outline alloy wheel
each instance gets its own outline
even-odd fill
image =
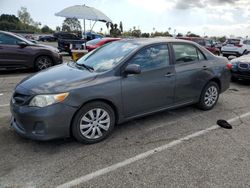
[[[214,105],[216,103],[218,96],[218,91],[216,87],[214,86],[210,86],[207,90],[205,94],[204,101],[206,105],[206,106],[210,107]]]
[[[39,71],[40,70],[46,69],[52,66],[52,64],[51,60],[46,57],[43,57],[39,59],[37,63]]]
[[[80,131],[83,136],[89,139],[97,139],[103,136],[104,133],[109,130],[111,122],[111,119],[109,113],[105,110],[101,108],[96,108],[88,111],[88,112],[84,114],[80,121]]]

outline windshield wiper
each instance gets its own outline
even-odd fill
[[[94,68],[90,66],[89,65],[76,63],[77,65],[85,68],[90,71],[94,71]]]

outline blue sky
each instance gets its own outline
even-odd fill
[[[176,32],[185,33],[189,31],[202,35],[206,34],[210,36],[215,35],[219,36],[226,35],[243,36],[250,36],[250,0],[152,0],[81,0],[0,0],[0,14],[14,14],[16,15],[21,6],[26,7],[35,21],[40,21],[43,25],[47,25],[55,29],[56,26],[61,26],[62,24],[63,18],[54,16],[54,14],[69,6],[84,4],[97,8],[108,16],[115,23],[123,22],[124,29],[128,30],[134,26],[139,27],[144,32],[152,32],[154,27],[158,31],[167,31],[170,26],[172,34],[176,29]],[[99,23],[94,28],[95,31],[99,31],[101,27],[106,31],[106,27],[104,23]],[[90,26],[90,22],[87,22],[87,30]]]

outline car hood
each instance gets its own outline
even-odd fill
[[[59,52],[58,49],[52,46],[45,45],[41,44],[32,44],[32,46],[40,48],[47,49],[54,51]]]
[[[40,72],[24,79],[19,83],[16,89],[17,90],[21,90],[25,89],[30,94],[44,94],[57,93],[70,91],[70,90],[78,88],[83,87],[83,85],[95,79],[98,73],[90,72],[84,68],[80,69],[79,69],[75,67],[74,63],[71,62],[71,63],[59,65],[46,70]]]
[[[231,60],[231,62],[238,63],[239,62],[246,63],[250,63],[250,55],[245,55],[238,58],[234,58],[236,59]]]

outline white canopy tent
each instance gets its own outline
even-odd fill
[[[84,5],[76,5],[64,9],[54,15],[67,18],[72,18],[83,19],[84,34],[85,44],[86,42],[86,33],[85,20],[88,20],[95,21],[95,22],[92,29],[97,21],[104,22],[111,22],[113,21],[109,18],[103,13],[95,8]]]

